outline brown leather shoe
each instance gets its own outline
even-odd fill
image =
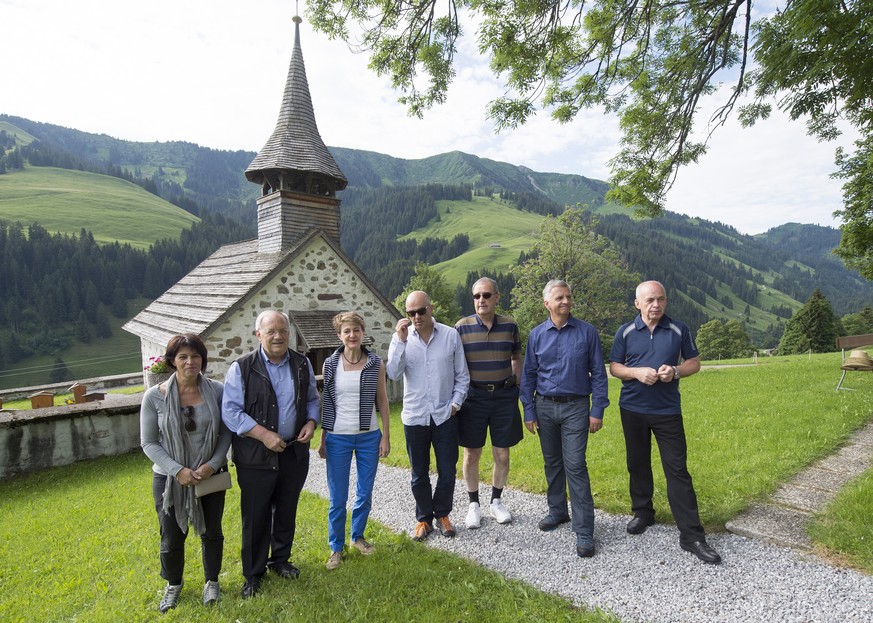
[[[427,522],[421,521],[416,526],[412,539],[416,541],[424,541],[427,537],[433,530],[432,525]]]
[[[448,516],[444,516],[436,519],[438,529],[441,535],[445,537],[453,537],[457,534]]]

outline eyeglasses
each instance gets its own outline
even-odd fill
[[[420,316],[424,316],[427,312],[427,307],[429,306],[425,306],[420,308],[412,310],[406,310],[407,316],[411,318],[415,317],[416,315]]]
[[[474,300],[480,300],[478,299],[483,298],[486,300],[490,299],[494,294],[495,293],[489,292],[485,292],[481,293],[477,293],[472,295]]]
[[[181,412],[182,416],[185,418],[184,425],[185,431],[192,432],[196,430],[196,423],[193,418],[194,408],[193,406],[182,407]]]

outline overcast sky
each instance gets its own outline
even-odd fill
[[[3,59],[0,89],[0,112],[133,141],[188,141],[219,149],[259,151],[275,125],[293,44],[292,0],[156,0],[146,3],[105,0],[0,0]],[[344,44],[315,33],[305,20],[301,26],[301,45],[319,129],[326,145],[370,150],[403,158],[421,158],[455,150],[548,172],[572,173],[607,180],[607,162],[617,149],[617,120],[596,112],[582,112],[572,124],[560,126],[543,113],[521,129],[497,134],[485,116],[486,103],[504,93],[468,33],[458,54],[460,65],[446,104],[427,112],[423,121],[407,116],[388,80],[367,70],[367,56],[351,53]],[[834,143],[820,144],[805,135],[805,125],[779,116],[746,131],[734,123],[718,130],[701,162],[682,171],[667,201],[667,209],[732,225],[743,233],[756,234],[787,221],[836,226],[832,213],[841,206],[840,181],[832,180]]]

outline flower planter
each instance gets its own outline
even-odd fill
[[[146,371],[146,388],[149,388],[153,386],[161,383],[169,378],[172,374],[172,372],[164,373],[155,373]]]

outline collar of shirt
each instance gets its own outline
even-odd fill
[[[431,334],[431,337],[438,332],[438,324],[434,319],[433,324],[433,326]],[[413,327],[411,330],[411,333],[420,339],[422,338],[416,328]]]
[[[262,359],[266,366],[281,366],[287,363],[290,359],[290,355],[286,349],[286,351],[282,360],[282,361],[277,364],[272,362],[264,351],[263,346],[259,346],[259,351]]]
[[[660,328],[670,330],[671,321],[669,317],[664,314],[656,326],[656,328]],[[634,326],[635,330],[639,330],[648,329],[648,327],[639,314],[634,320]]]
[[[553,329],[557,330],[561,330],[568,326],[577,326],[577,322],[575,318],[570,314],[566,322],[560,327],[554,324],[550,315],[548,319],[550,325],[549,330]]]

